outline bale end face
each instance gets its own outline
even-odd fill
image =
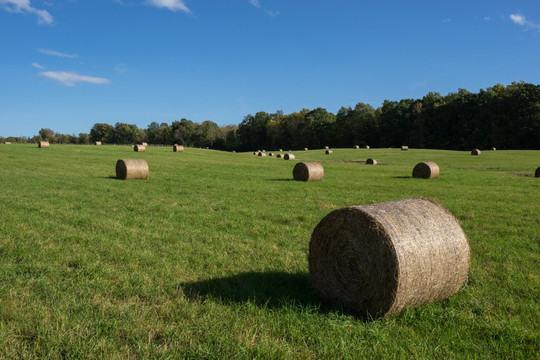
[[[143,159],[119,159],[116,164],[116,177],[123,180],[130,179],[147,179],[149,176],[149,170],[147,162]]]
[[[377,160],[370,158],[369,157],[366,161],[366,164],[371,165],[377,165]]]
[[[470,252],[467,239],[456,219],[443,207],[427,199],[415,198],[364,206],[354,206],[336,210],[324,217],[314,229],[309,246],[309,269],[311,281],[317,293],[325,300],[347,306],[359,315],[386,316],[398,313],[404,309],[444,299],[458,291],[466,280],[470,262]]]
[[[422,162],[417,164],[413,169],[412,176],[415,178],[419,178],[428,179],[435,178],[439,177],[440,173],[440,170],[437,164],[433,162],[429,161],[427,162]]]
[[[306,163],[301,162],[296,164],[293,170],[293,178],[298,181],[319,181],[323,179],[324,175],[324,170],[321,164],[317,162],[304,162]]]
[[[540,178],[540,167],[538,167],[535,172],[535,176],[536,178]]]

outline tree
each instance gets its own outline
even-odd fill
[[[100,141],[104,143],[109,143],[111,144],[115,142],[115,128],[111,125],[104,123],[97,123],[90,129],[90,139],[92,142],[96,141]]]

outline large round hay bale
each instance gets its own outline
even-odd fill
[[[286,153],[288,154],[285,154],[283,158],[285,159],[283,160],[293,160],[295,159],[295,155],[290,153]]]
[[[134,151],[137,152],[145,152],[146,148],[144,145],[140,144],[136,144],[135,146],[134,144]]]
[[[271,152],[267,155],[270,157],[273,157],[274,155],[275,154]]]
[[[116,177],[119,179],[147,179],[149,176],[149,170],[147,162],[143,159],[122,159],[117,161],[116,166]]]
[[[305,146],[304,151],[308,151],[308,148],[306,147]]]
[[[173,147],[173,152],[184,152],[184,146],[182,145],[174,144]]]
[[[471,151],[471,155],[475,155],[476,156],[481,155],[481,151],[478,149],[474,149]]]
[[[408,146],[401,146],[401,151],[408,151],[409,150]]]
[[[331,154],[334,152],[331,150],[327,150],[326,149],[325,154],[329,155],[327,154]]]
[[[540,167],[538,167],[535,172],[535,177],[538,178],[540,177]]]
[[[377,165],[377,160],[370,158],[369,157],[366,161],[366,164],[371,165]]]
[[[38,146],[40,148],[49,148],[49,146],[50,146],[48,141],[39,141]]]
[[[404,309],[444,299],[457,292],[466,280],[470,262],[470,252],[467,239],[459,224],[450,212],[431,200],[420,198],[414,198],[364,206],[354,206],[335,210],[322,219],[313,232],[309,246],[309,269],[311,281],[317,293],[325,300],[347,306],[360,315],[385,316],[398,313]]]
[[[317,162],[301,162],[296,164],[293,170],[293,179],[300,181],[318,181],[323,179],[324,174],[324,170],[321,164]]]
[[[94,144],[96,146],[101,146],[102,144],[102,142],[100,141],[95,141]]]
[[[415,178],[421,178],[426,179],[435,178],[439,177],[440,171],[440,170],[437,164],[433,162],[429,161],[427,162],[422,162],[417,164],[413,169],[412,176]]]
[[[258,155],[260,157],[266,157],[267,155],[267,154],[263,152],[259,152]]]
[[[370,146],[369,145],[365,145],[364,148],[366,149],[370,149]]]
[[[358,149],[361,147],[358,145],[354,145],[354,149]]]

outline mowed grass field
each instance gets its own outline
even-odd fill
[[[135,153],[131,146],[87,146],[53,145],[48,149],[16,144],[0,146],[0,359],[62,358],[117,359],[153,358],[158,359],[194,358],[217,359],[359,359],[363,358],[442,359],[540,359],[540,179],[532,177],[540,162],[540,151],[483,151],[479,157],[467,152],[409,149],[337,149],[329,156],[323,150],[295,151],[296,161],[191,148],[174,154],[171,147],[148,147],[146,153]],[[340,307],[322,303],[310,286],[307,258],[310,235],[317,224],[328,212],[345,206],[370,204],[419,196],[433,199],[455,214],[468,238],[471,250],[471,267],[468,281],[459,292],[447,300],[412,309],[388,318],[360,319]],[[149,180],[115,180],[115,161],[127,158],[145,158],[150,170]],[[326,173],[322,182],[299,182],[292,180],[292,170],[297,161],[320,161]],[[413,166],[421,161],[434,161],[440,166],[440,178],[427,180],[411,178]],[[375,167],[363,164],[369,156],[380,162]]]

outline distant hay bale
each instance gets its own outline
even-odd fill
[[[427,162],[421,162],[416,165],[413,169],[412,176],[415,178],[419,178],[428,179],[435,178],[439,177],[440,171],[440,170],[437,164],[433,162],[429,161]]]
[[[370,149],[370,146],[369,145],[365,145],[364,148],[366,149]]]
[[[273,157],[274,155],[274,153],[270,152],[268,155],[268,156]]]
[[[409,150],[408,146],[401,146],[401,151],[408,151]]]
[[[283,151],[280,147],[279,151],[282,152]]]
[[[174,144],[173,147],[173,152],[184,152],[184,146],[182,145]]]
[[[276,158],[282,158],[282,154],[278,154],[277,153]]]
[[[496,148],[495,147],[491,147],[492,152],[493,151],[496,151]]]
[[[538,167],[535,172],[535,177],[538,178],[540,177],[540,167]]]
[[[326,149],[325,154],[329,155],[327,154],[331,154],[334,152],[331,150],[327,150]]]
[[[145,152],[146,148],[144,145],[140,144],[136,144],[135,146],[134,144],[134,151],[137,152]]]
[[[259,153],[257,152],[253,152],[253,155],[257,155]]]
[[[38,146],[40,148],[49,148],[49,146],[50,146],[48,141],[39,141]]]
[[[458,222],[450,212],[431,200],[420,198],[414,198],[363,206],[353,206],[335,210],[322,219],[312,233],[308,257],[310,277],[314,288],[323,299],[349,307],[358,315],[386,316],[398,313],[405,309],[444,299],[457,292],[466,280],[470,262],[470,252],[467,239]]]
[[[148,146],[148,143],[146,142],[142,142],[141,144],[146,147]]]
[[[354,145],[354,149],[358,149],[361,147],[358,145]]]
[[[478,149],[474,149],[471,151],[471,155],[473,155],[477,156],[481,155],[481,151]]]
[[[236,153],[236,151],[234,150],[232,150],[232,153]]]
[[[321,164],[317,162],[301,162],[296,164],[293,170],[293,178],[298,181],[319,181],[323,179],[324,174],[324,170]]]
[[[325,146],[326,151],[327,150],[330,149],[329,146]]]
[[[283,160],[295,160],[295,155],[290,153],[286,153],[288,154],[285,154],[283,158],[285,159]]]
[[[100,141],[95,141],[94,144],[96,146],[101,146],[102,144],[102,142]]]
[[[263,152],[259,152],[258,155],[260,157],[266,157],[267,156],[266,153]]]
[[[5,142],[4,143],[4,144],[9,145],[11,144],[11,142],[7,141]]]
[[[305,146],[304,151],[308,151],[308,148],[306,147]]]
[[[366,161],[366,164],[371,165],[377,165],[377,160],[370,158],[369,157]]]
[[[263,148],[262,153],[265,153],[265,150]]]
[[[147,162],[143,159],[122,159],[117,161],[116,166],[116,177],[119,179],[147,179],[149,176],[149,170]]]

